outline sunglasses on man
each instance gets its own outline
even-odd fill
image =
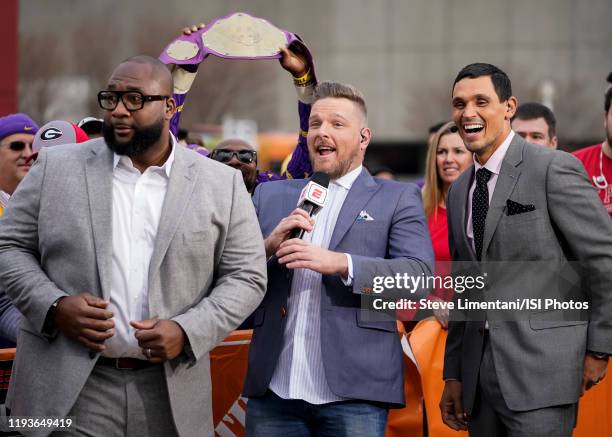
[[[9,142],[8,146],[11,151],[19,152],[23,151],[26,147],[27,146],[32,147],[32,143],[30,142],[18,141],[14,141],[10,143]]]
[[[114,91],[107,90],[103,91],[100,91],[97,96],[99,105],[102,109],[110,111],[115,110],[120,100],[121,100],[125,108],[131,112],[137,111],[143,108],[145,103],[147,102],[164,100],[170,98],[169,96],[157,95],[145,95],[138,91]]]
[[[243,150],[235,151],[224,149],[214,149],[211,155],[211,158],[217,161],[224,163],[231,161],[234,156],[241,162],[245,164],[249,164],[255,161],[257,156],[255,151],[251,150]]]

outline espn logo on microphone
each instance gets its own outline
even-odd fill
[[[307,201],[316,205],[322,208],[325,204],[328,189],[314,182],[310,181],[304,188],[300,196],[300,204]]]

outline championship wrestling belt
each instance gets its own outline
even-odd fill
[[[238,12],[213,20],[203,28],[189,35],[182,35],[167,46],[159,58],[164,64],[187,65],[199,64],[210,54],[227,59],[240,59],[244,60],[259,59],[277,59],[281,57],[280,47],[289,47],[304,51],[310,63],[312,63],[312,58],[308,50],[297,35],[290,32],[279,29],[268,21],[242,12]]]

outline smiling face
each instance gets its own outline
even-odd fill
[[[503,142],[510,131],[510,121],[516,109],[516,100],[513,96],[507,100],[501,101],[496,92],[492,82],[490,76],[482,76],[474,78],[465,78],[457,82],[453,88],[452,111],[452,119],[458,127],[459,134],[468,150],[476,154],[481,164],[485,163],[493,153]]]
[[[30,168],[31,162],[27,162],[27,158],[32,154],[32,143],[35,136],[31,134],[19,133],[7,136],[0,141],[0,189],[9,194],[13,193],[19,183],[25,176]]]
[[[557,148],[557,136],[550,137],[549,132],[549,127],[544,118],[542,116],[534,119],[527,119],[515,118],[512,122],[512,129],[529,143],[540,145],[550,148],[555,149]]]
[[[473,163],[472,155],[466,148],[459,134],[455,133],[448,133],[441,137],[436,150],[436,166],[438,175],[443,184],[445,193],[448,188],[459,176],[463,172]]]
[[[371,130],[365,126],[365,116],[355,103],[345,98],[326,97],[316,101],[313,105],[311,111],[307,141],[310,158],[315,172],[323,172],[329,175],[331,179],[336,179],[355,169],[362,164],[367,146],[371,137]]]

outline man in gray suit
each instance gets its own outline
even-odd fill
[[[169,121],[176,108],[172,97],[172,79],[166,67],[154,58],[139,55],[120,64],[97,99],[104,113],[104,139],[42,150],[34,167],[15,193],[0,225],[0,282],[24,316],[7,403],[13,416],[74,416],[77,435],[132,436],[213,435],[208,352],[253,311],[263,297],[266,281],[264,246],[251,201],[239,172],[178,146],[169,131]],[[51,430],[38,429],[33,435],[47,435]]]
[[[452,185],[448,195],[449,244],[453,261],[463,261],[483,266],[491,262],[522,262],[525,268],[537,263],[555,265],[577,261],[582,267],[577,287],[589,304],[588,317],[582,320],[565,316],[562,311],[533,311],[520,320],[504,321],[486,314],[486,321],[456,321],[449,324],[444,370],[445,388],[440,405],[444,422],[454,429],[468,429],[471,436],[570,436],[575,422],[578,400],[582,393],[604,378],[612,345],[612,224],[589,183],[580,162],[568,154],[529,144],[511,130],[510,121],[516,110],[517,100],[512,95],[510,80],[505,73],[493,65],[477,63],[466,66],[457,76],[453,89],[453,118],[468,149],[474,153],[474,167],[465,173]],[[526,288],[524,275],[502,272],[503,281],[485,291],[492,296],[500,295],[500,289],[529,293],[526,297],[541,297],[546,292],[561,300],[563,296],[554,294],[558,276],[543,269]]]

